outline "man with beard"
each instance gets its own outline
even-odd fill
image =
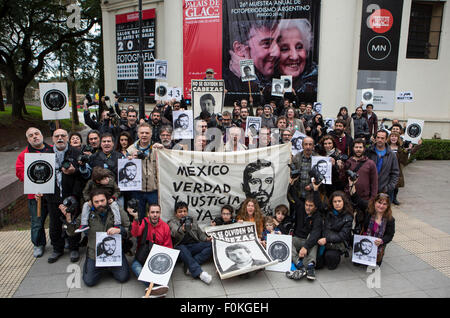
[[[114,261],[113,255],[114,255],[116,248],[117,243],[116,242],[115,238],[111,237],[105,237],[102,241],[97,247],[97,258],[101,260],[103,262],[110,262]]]
[[[125,164],[125,165],[119,172],[119,177],[118,181],[121,188],[132,187],[136,187],[137,183],[135,179],[137,172],[137,167],[135,163],[133,162],[129,162]]]
[[[159,143],[161,142],[160,137],[160,130],[163,124],[161,116],[161,111],[156,108],[152,111],[151,115],[151,119],[149,122],[150,126],[152,130],[152,137],[151,142],[154,143]],[[167,123],[163,123],[166,124],[172,124],[169,122]]]
[[[114,136],[119,136],[121,132],[126,131],[132,136],[133,140],[133,143],[137,138],[137,119],[138,119],[137,115],[137,111],[135,109],[131,109],[127,111],[127,122],[126,124],[122,124],[114,129]]]
[[[46,237],[44,229],[44,225],[48,212],[46,200],[47,195],[37,194],[33,195],[29,193],[28,198],[28,207],[31,219],[31,240],[34,246],[33,256],[37,258],[42,256],[44,252],[46,244]],[[24,162],[26,153],[53,153],[52,147],[44,142],[44,138],[40,130],[31,126],[26,132],[26,137],[29,145],[19,155],[16,162],[16,175],[22,183],[24,180]],[[37,201],[40,196],[41,202],[41,216],[37,217]]]
[[[127,214],[120,208],[121,219],[121,223],[120,227],[114,227],[114,216],[108,203],[109,198],[107,193],[102,189],[96,189],[91,192],[90,198],[93,205],[89,218],[89,225],[87,253],[83,271],[83,280],[86,285],[90,287],[96,285],[101,278],[104,272],[111,272],[116,280],[121,283],[126,282],[129,278],[129,266],[126,258],[122,250],[122,265],[118,267],[95,267],[96,251],[96,232],[105,232],[109,235],[121,234],[123,240],[129,237],[128,229],[130,224]],[[66,212],[66,208],[62,205],[61,212],[65,215],[67,223],[69,223],[67,231],[70,236],[74,235],[81,222],[81,215],[73,222],[71,214]]]
[[[269,204],[271,198],[274,190],[274,181],[275,173],[273,163],[263,159],[259,159],[256,161],[248,164],[244,170],[242,187],[246,197],[256,199],[261,209],[265,215],[271,215],[273,211]]]
[[[342,119],[337,119],[335,122],[335,126],[334,131],[330,132],[330,134],[334,139],[336,143],[336,147],[339,149],[342,154],[345,154],[350,157],[352,149],[353,141],[352,137],[345,132],[346,122]]]
[[[345,166],[343,170],[341,170],[341,175],[345,174],[347,170],[351,170],[359,175],[358,181],[355,185],[356,192],[361,199],[368,201],[372,199],[377,195],[378,191],[378,175],[375,163],[371,160],[365,155],[365,143],[363,139],[359,138],[354,141],[353,146],[353,151],[354,155],[346,161]],[[346,190],[349,191],[348,184]]]
[[[100,135],[99,131],[95,130],[92,130],[88,132],[87,139],[87,144],[93,148],[93,152],[82,152],[85,154],[90,156],[91,155],[98,151],[100,148]]]

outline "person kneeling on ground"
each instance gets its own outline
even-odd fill
[[[205,284],[210,284],[212,280],[212,276],[205,271],[203,271],[200,265],[207,261],[212,255],[212,246],[211,242],[212,238],[207,236],[200,228],[194,219],[188,215],[188,205],[184,202],[178,202],[175,206],[175,216],[167,222],[171,231],[172,240],[174,244],[174,248],[180,250],[180,257],[184,264],[184,271],[187,275],[189,270],[192,277],[195,278],[199,277]]]

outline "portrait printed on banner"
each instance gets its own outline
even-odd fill
[[[193,113],[191,109],[186,111],[173,111],[173,140],[182,139],[194,139],[193,118]]]
[[[323,184],[332,184],[332,166],[331,159],[330,157],[312,156],[311,164],[312,164],[311,170],[318,172],[318,176],[319,174],[323,180]]]
[[[105,233],[107,232],[96,232],[96,267],[111,267],[122,266],[122,240],[120,234],[110,236]]]
[[[142,187],[142,160],[138,159],[134,159],[130,160],[126,159],[118,159],[118,185],[121,191],[141,191]]]

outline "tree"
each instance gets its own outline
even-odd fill
[[[13,88],[12,115],[13,119],[23,119],[22,112],[26,113],[24,100],[25,88],[43,69],[46,61],[53,53],[58,51],[65,43],[69,43],[75,39],[79,41],[87,37],[89,32],[98,21],[97,17],[100,6],[100,0],[79,0],[78,2],[81,6],[81,21],[79,29],[68,27],[67,23],[70,13],[66,13],[66,8],[60,0],[0,0],[0,70],[12,83]]]

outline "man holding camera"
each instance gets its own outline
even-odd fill
[[[92,129],[97,130],[102,134],[107,132],[112,133],[113,133],[114,129],[114,125],[112,120],[115,116],[115,115],[114,111],[105,110],[101,112],[101,119],[98,121],[93,120],[90,115],[90,112],[88,108],[88,103],[89,105],[88,99],[85,99],[84,102],[84,114],[83,112],[85,122],[87,126],[88,126]]]
[[[125,158],[122,154],[114,150],[114,136],[110,133],[106,133],[101,136],[100,141],[100,146],[101,150],[92,155],[89,160],[89,165],[92,169],[97,166],[110,170],[114,176],[117,183],[118,181],[117,175],[118,171],[118,159]]]
[[[170,228],[174,248],[180,250],[180,257],[183,261],[185,274],[189,271],[192,277],[201,279],[205,283],[209,285],[212,280],[212,276],[201,268],[201,264],[207,261],[212,255],[212,246],[211,242],[212,238],[207,236],[200,228],[197,223],[192,217],[188,216],[188,205],[184,202],[177,202],[175,206],[175,214],[173,218],[169,220],[168,224]]]
[[[127,110],[127,122],[126,124],[122,124],[115,128],[114,131],[114,135],[116,136],[120,136],[120,134],[124,131],[129,132],[133,139],[133,141],[137,140],[137,121],[138,117],[137,111],[133,108],[134,109]]]

